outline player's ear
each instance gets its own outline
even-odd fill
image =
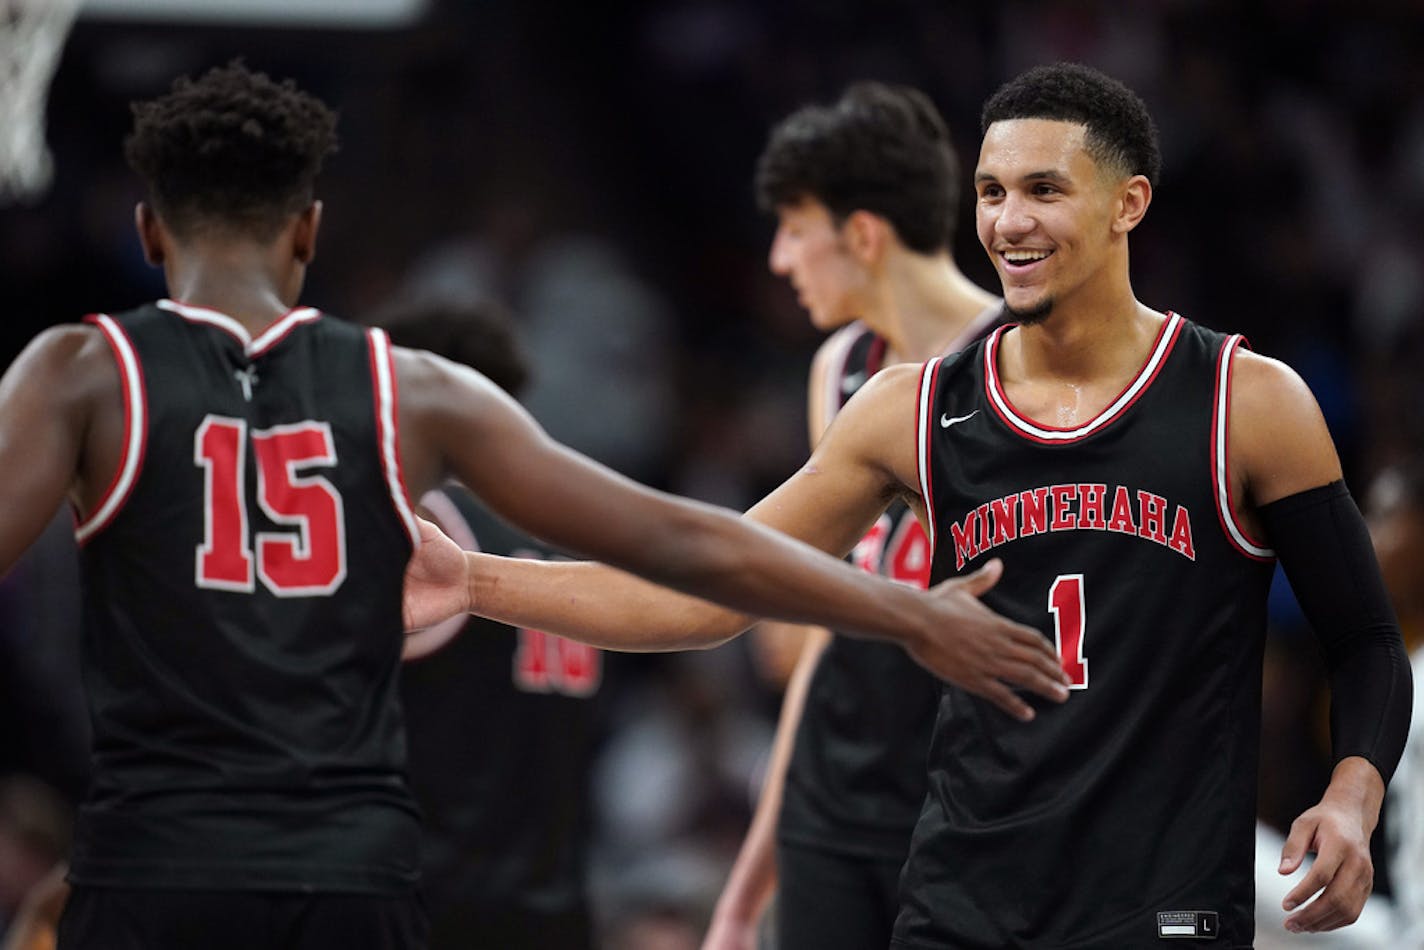
[[[135,226],[145,259],[151,266],[160,267],[165,263],[166,256],[161,223],[157,215],[148,203],[141,201],[136,204],[134,211]]]
[[[849,215],[842,227],[842,232],[850,251],[863,265],[870,266],[879,261],[884,254],[890,238],[890,225],[885,219],[871,212],[863,210],[856,210]]]
[[[1144,216],[1152,198],[1152,187],[1146,176],[1134,175],[1125,182],[1119,196],[1117,212],[1112,223],[1114,233],[1125,234],[1134,229]]]
[[[316,200],[299,213],[293,235],[293,255],[302,265],[309,265],[314,259],[322,212],[322,201]]]

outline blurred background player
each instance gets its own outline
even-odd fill
[[[590,766],[600,731],[604,656],[595,648],[544,633],[474,617],[461,617],[413,634],[407,639],[401,681],[408,745],[408,778],[423,821],[422,885],[431,926],[430,945],[435,950],[533,950],[593,947],[587,888]],[[529,380],[528,364],[508,311],[492,300],[466,302],[433,297],[400,302],[380,312],[371,322],[387,331],[394,345],[429,351],[478,371],[516,398]],[[466,491],[452,483],[421,498],[421,511],[466,548],[518,557],[551,558],[556,552],[499,520]]]
[[[866,81],[849,87],[834,104],[805,106],[775,125],[757,165],[757,203],[778,220],[769,260],[772,271],[790,281],[816,329],[834,332],[815,355],[809,379],[808,414],[812,449],[839,409],[883,366],[924,361],[959,349],[997,322],[1000,301],[966,279],[951,254],[961,193],[960,168],[943,120],[927,96],[908,87]],[[895,646],[858,641],[810,627],[783,702],[777,740],[753,822],[722,896],[704,946],[711,950],[755,947],[758,920],[775,887],[777,942],[780,948],[858,948],[888,944],[898,906],[897,882],[925,793],[925,760],[940,684]],[[897,500],[850,556],[858,566],[915,586],[927,586],[931,549],[912,509]]]

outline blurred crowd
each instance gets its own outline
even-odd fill
[[[943,111],[967,169],[977,153],[979,104],[1002,80],[1035,63],[1070,58],[1115,74],[1142,95],[1160,126],[1165,166],[1149,217],[1134,236],[1133,289],[1146,304],[1247,335],[1258,351],[1286,360],[1306,378],[1325,411],[1357,498],[1385,505],[1369,486],[1424,454],[1424,255],[1424,16],[1416,3],[1327,0],[1163,0],[978,4],[712,0],[619,4],[442,3],[401,31],[228,29],[81,18],[51,88],[47,132],[57,168],[53,191],[33,204],[0,209],[0,367],[38,330],[98,309],[119,310],[162,294],[161,276],[144,265],[130,224],[138,187],[121,162],[128,100],[155,94],[173,78],[237,56],[278,76],[293,76],[339,109],[343,145],[324,178],[325,229],[305,302],[357,321],[396,301],[426,297],[500,299],[515,313],[535,371],[525,403],[556,437],[649,484],[741,509],[757,499],[805,458],[804,379],[816,338],[789,289],[765,268],[771,226],[751,200],[752,165],[772,122],[808,100],[828,100],[852,79],[879,78],[922,87]],[[693,947],[749,817],[777,711],[780,666],[741,640],[705,654],[609,658],[606,735],[594,771],[593,895],[612,948]],[[86,726],[73,658],[76,575],[65,513],[0,592],[0,930],[23,890],[65,851],[68,809],[84,787]],[[1260,817],[1278,830],[1316,797],[1328,774],[1327,717],[1313,641],[1283,582],[1272,598]],[[965,214],[955,250],[964,271],[991,289],[996,282]],[[1378,889],[1395,890],[1385,867]]]

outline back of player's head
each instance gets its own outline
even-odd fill
[[[476,370],[517,398],[529,378],[528,362],[515,332],[512,315],[503,305],[491,299],[461,300],[438,298],[418,298],[391,305],[371,319],[371,324],[385,330],[394,344],[413,349],[426,350]]]
[[[286,218],[311,204],[315,179],[326,156],[336,150],[335,114],[317,98],[298,89],[291,80],[278,82],[237,62],[213,69],[197,80],[176,79],[169,94],[132,105],[134,125],[123,146],[130,166],[145,179],[153,206],[168,226],[179,237],[211,232],[268,240],[276,236]]]
[[[1016,119],[1048,119],[1078,123],[1086,126],[1085,148],[1098,164],[1126,176],[1144,175],[1155,187],[1160,170],[1161,160],[1156,128],[1143,101],[1126,85],[1090,67],[1072,62],[1034,67],[1004,84],[984,105],[981,120],[982,132],[995,122]]]
[[[767,212],[811,198],[824,204],[838,223],[857,210],[870,211],[888,220],[905,246],[920,253],[933,253],[952,244],[958,203],[959,164],[942,117],[925,94],[909,87],[862,81],[849,87],[835,104],[805,106],[776,124],[758,161],[756,176],[757,203]]]

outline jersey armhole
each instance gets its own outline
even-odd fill
[[[1234,513],[1229,465],[1229,415],[1234,353],[1240,347],[1251,348],[1243,336],[1236,334],[1227,338],[1220,349],[1215,375],[1211,454],[1213,493],[1220,524],[1232,547],[1248,558],[1260,561],[1269,561],[1275,558],[1274,551],[1252,538],[1237,520]]]
[[[930,445],[932,413],[937,379],[944,357],[935,357],[925,363],[920,371],[919,398],[916,413],[917,465],[920,491],[925,508],[931,563],[933,561],[937,540],[937,526],[934,508]]]
[[[124,411],[123,442],[122,453],[113,478],[88,518],[80,519],[77,510],[74,534],[77,544],[84,545],[113,521],[131,494],[142,467],[148,424],[148,409],[142,368],[132,342],[120,324],[107,314],[90,314],[83,319],[99,329],[114,356],[120,379]]]
[[[389,340],[384,330],[372,327],[368,332],[375,410],[376,433],[382,468],[396,513],[406,530],[414,550],[420,543],[420,533],[404,480],[399,447],[398,418],[398,384]]]

